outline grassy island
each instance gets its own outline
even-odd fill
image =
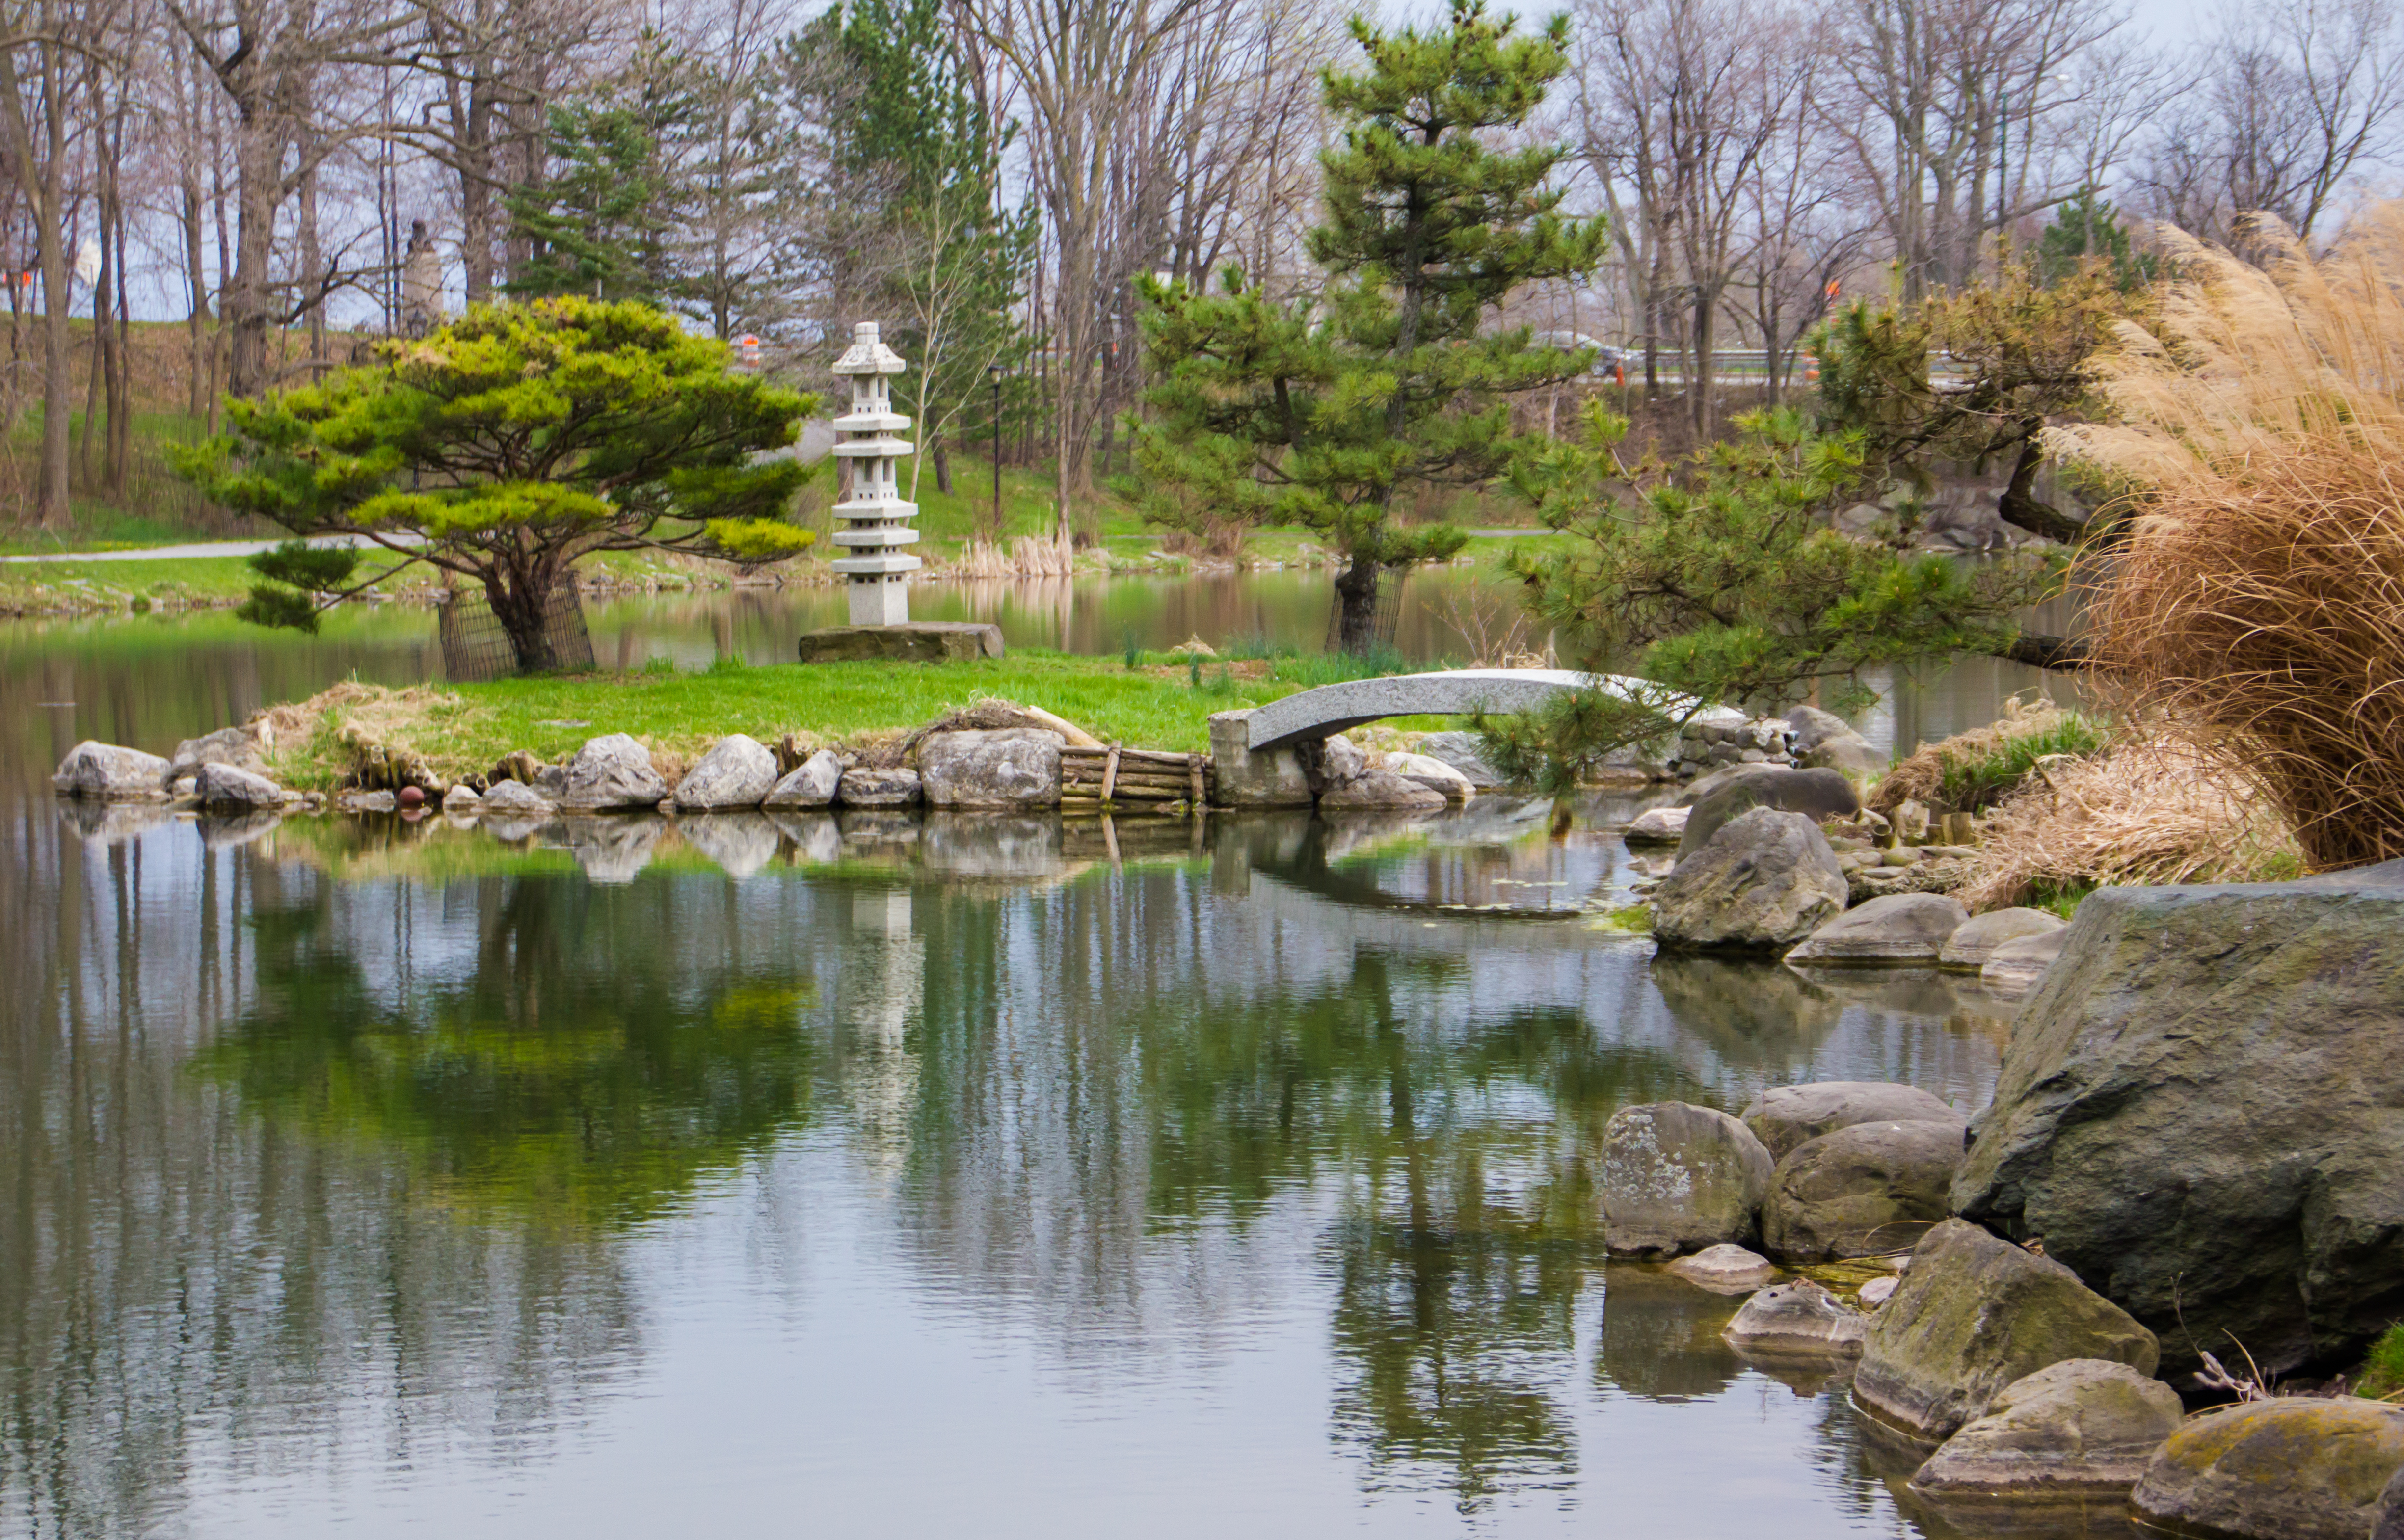
[[[346,682],[307,701],[276,707],[276,769],[287,786],[323,790],[339,784],[372,748],[406,751],[446,778],[489,770],[503,754],[524,748],[546,763],[563,762],[592,736],[622,731],[644,742],[664,771],[696,759],[722,735],[739,732],[770,744],[789,735],[807,745],[861,744],[933,721],[982,699],[998,697],[1054,711],[1105,741],[1179,751],[1206,751],[1210,713],[1266,703],[1296,690],[1376,670],[1366,664],[1329,655],[1206,658],[1147,651],[1107,658],[1020,649],[1003,659],[928,665],[886,663],[748,665],[722,661],[705,670],[550,675],[480,683],[389,689]]]

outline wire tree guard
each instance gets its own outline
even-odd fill
[[[438,609],[438,630],[447,679],[455,682],[479,682],[511,677],[520,671],[514,647],[480,591],[454,588]],[[556,668],[586,671],[595,666],[591,640],[573,574],[564,574],[553,586],[544,611],[543,629]]]

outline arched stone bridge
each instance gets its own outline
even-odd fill
[[[1256,753],[1321,738],[1361,724],[1391,716],[1504,714],[1533,710],[1552,698],[1599,682],[1623,696],[1643,680],[1558,669],[1458,669],[1345,681],[1300,692],[1253,709],[1248,721],[1249,748]]]

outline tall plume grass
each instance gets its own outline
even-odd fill
[[[2345,239],[2317,259],[2274,225],[2256,231],[2269,259],[2259,268],[2174,231],[2165,232],[2179,273],[2145,329],[2128,324],[2098,371],[2117,420],[2059,430],[2062,449],[2126,480],[2134,513],[2124,543],[2104,561],[2093,615],[2098,661],[2127,693],[2126,708],[2153,721],[2175,723],[2229,785],[2258,789],[2284,818],[2311,865],[2321,870],[2404,856],[2404,203],[2367,210]]]

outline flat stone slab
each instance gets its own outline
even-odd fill
[[[805,633],[799,639],[798,657],[804,664],[861,661],[945,662],[1004,657],[1004,641],[999,625],[987,623],[915,622],[894,626],[831,626]]]
[[[1516,713],[1538,708],[1556,696],[1599,684],[1622,697],[1646,681],[1571,670],[1544,669],[1461,669],[1344,681],[1304,691],[1254,709],[1248,721],[1249,748],[1255,753],[1332,735],[1354,726],[1397,715],[1459,715]]]

